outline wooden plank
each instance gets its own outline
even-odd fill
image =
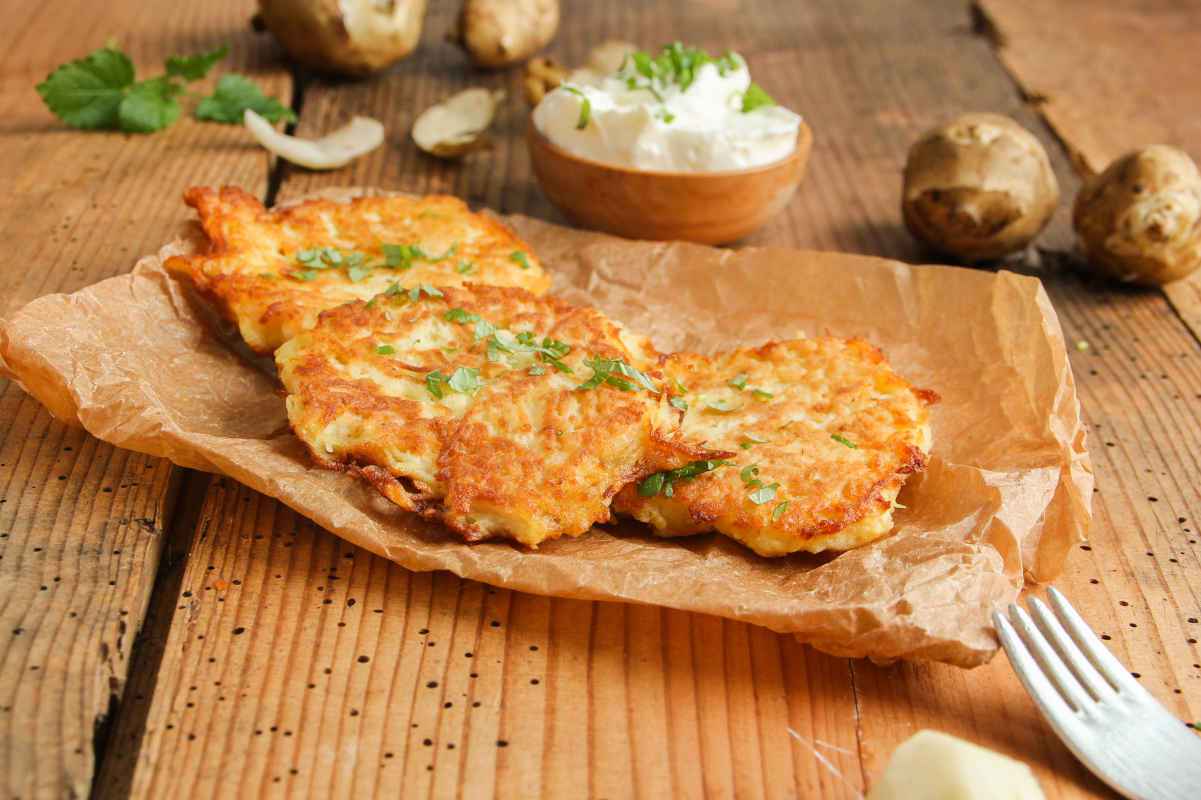
[[[414,575],[345,545],[256,494],[217,480],[210,489],[166,645],[133,782],[135,796],[273,793],[450,795],[729,796],[858,796],[896,745],[922,725],[950,731],[1031,762],[1050,798],[1095,795],[1101,788],[1049,733],[1002,658],[975,672],[919,665],[877,667],[823,656],[767,631],[678,612],[522,596],[440,575]],[[672,37],[744,52],[777,99],[806,113],[818,134],[810,175],[793,205],[753,240],[925,260],[899,223],[899,172],[906,148],[922,129],[965,109],[1010,112],[1047,141],[1068,196],[1076,182],[1051,137],[1019,99],[957,3],[908,3],[883,15],[870,4],[828,1],[801,5],[786,2],[631,5],[570,3],[554,50],[568,63],[601,37],[628,36],[648,44]],[[1201,671],[1190,619],[1197,617],[1196,527],[1198,423],[1186,404],[1201,393],[1197,346],[1157,294],[1117,292],[1079,282],[1050,254],[1014,265],[1042,275],[1060,310],[1069,341],[1091,342],[1073,356],[1087,412],[1111,446],[1097,454],[1100,507],[1090,550],[1076,552],[1060,585],[1105,632],[1144,683],[1185,718],[1197,718]],[[381,80],[307,88],[300,131],[324,131],[352,113],[371,113],[390,123],[386,147],[337,174],[287,172],[279,196],[290,199],[320,186],[359,185],[456,194],[497,209],[557,218],[532,183],[522,141],[522,113],[514,109],[500,122],[494,151],[453,166],[421,156],[407,139],[407,126],[423,107],[460,87],[480,83],[517,89],[515,73],[466,72],[459,54],[436,40],[452,11],[433,8],[420,55]],[[1055,251],[1068,248],[1070,238],[1062,210],[1041,243]]]
[[[1201,6],[1196,3],[1155,2],[1098,7],[1087,0],[1071,0],[1048,5],[1027,0],[979,0],[978,4],[990,27],[1000,58],[1029,95],[1037,99],[1039,109],[1073,156],[1073,160],[1083,174],[1096,173],[1127,151],[1152,144],[1169,144],[1183,149],[1195,159],[1201,159],[1201,118],[1181,110],[1201,105],[1201,86],[1193,78],[1195,44],[1201,34]],[[1168,285],[1163,290],[1186,325],[1201,339],[1201,272]],[[1097,64],[1096,53],[1105,53],[1104,65]],[[1065,29],[1075,33],[1064,37]]]
[[[845,664],[763,631],[721,620],[651,608],[552,600],[465,582],[444,573],[414,574],[348,545],[277,504],[225,479],[213,479],[181,584],[132,782],[133,797],[282,794],[296,796],[405,796],[535,796],[541,794],[696,796],[701,792],[776,797],[823,789],[831,796],[853,796],[858,784],[853,727],[819,733],[816,723],[836,708],[852,708]],[[808,741],[825,740],[832,762],[855,779],[833,785],[820,762],[788,745],[790,727]],[[104,774],[97,796],[115,796]]]
[[[13,797],[81,796],[89,792],[98,727],[123,691],[133,641],[145,614],[180,476],[167,462],[112,448],[55,421],[15,385],[0,380],[0,617],[5,645],[0,650],[0,794]],[[182,120],[166,132],[147,137],[70,131],[53,119],[31,87],[54,66],[102,44],[107,35],[117,34],[141,67],[157,71],[166,55],[232,42],[231,64],[242,70],[266,63],[271,48],[243,29],[244,4],[232,1],[185,6],[170,13],[148,13],[141,3],[2,4],[16,39],[0,61],[0,143],[6,152],[2,172],[7,190],[0,199],[0,231],[7,243],[0,273],[0,314],[49,291],[69,291],[129,268],[138,255],[159,248],[182,219],[180,193],[193,182],[233,180],[263,192],[267,181],[266,162],[236,129]],[[287,92],[288,78],[277,69],[265,80],[273,91]],[[61,35],[63,30],[79,30],[88,21],[95,40]]]

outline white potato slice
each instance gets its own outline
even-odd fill
[[[499,105],[506,95],[503,90],[493,91],[481,88],[471,88],[458,93],[424,111],[416,120],[412,129],[412,138],[423,151],[442,158],[456,158],[486,143],[486,132],[492,123]]]
[[[248,108],[244,113],[244,125],[262,146],[274,154],[288,161],[312,170],[326,170],[339,168],[380,146],[384,140],[384,126],[377,120],[366,117],[356,116],[346,125],[321,138],[310,140],[280,133],[265,118]]]
[[[1044,796],[1031,770],[1027,765],[987,749],[937,731],[921,730],[896,748],[884,772],[875,782],[867,796],[867,800],[1043,800]]]

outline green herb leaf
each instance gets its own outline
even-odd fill
[[[181,109],[175,98],[181,92],[181,87],[162,76],[140,82],[131,87],[119,105],[118,114],[119,126],[122,131],[133,133],[151,133],[168,127],[178,119]]]
[[[773,98],[764,90],[755,83],[751,83],[743,95],[742,99],[741,110],[744,114],[762,107],[774,106],[776,104]]]
[[[637,491],[640,496],[647,497],[652,497],[657,495],[662,491],[667,475],[663,472],[656,472],[647,477],[640,482],[637,487]]]
[[[783,501],[772,510],[771,517],[772,522],[778,522],[786,512],[790,504],[790,501]]]
[[[50,111],[72,127],[84,129],[116,129],[119,123],[119,108],[129,87],[134,83],[135,73],[133,64],[125,54],[115,49],[107,47],[95,51],[84,58],[62,65],[35,88]]]
[[[520,250],[516,250],[511,253],[510,254],[509,258],[516,263],[523,269],[529,269],[530,265],[526,253]]]
[[[528,374],[532,376],[540,376],[546,374],[547,370],[542,364],[535,364],[528,369]]]
[[[667,497],[672,497],[674,493],[673,484],[677,481],[693,479],[700,475],[732,463],[722,459],[712,459],[692,462],[676,469],[654,473],[641,481],[637,488],[639,494],[646,497],[653,496],[661,492]]]
[[[472,394],[482,387],[482,383],[479,378],[479,373],[478,369],[466,367],[458,367],[452,374],[447,381],[448,386],[454,391],[465,394]]]
[[[482,320],[478,315],[461,308],[451,308],[443,315],[445,320],[461,324],[471,323]]]
[[[647,375],[618,359],[607,359],[599,357],[594,357],[585,361],[585,365],[593,369],[593,375],[583,383],[577,386],[578,389],[586,390],[595,388],[603,383],[610,385],[623,391],[635,391],[640,386],[652,392],[658,391]],[[625,378],[633,378],[632,382]]]
[[[348,277],[353,282],[360,282],[370,276],[372,271],[369,267],[363,266],[350,266],[347,271]]]
[[[721,398],[709,399],[704,401],[705,408],[720,413],[730,413],[734,411],[739,410],[742,406],[731,401]]]
[[[476,321],[474,331],[474,335],[477,340],[485,339],[490,337],[495,333],[496,329],[494,325],[486,320],[482,319]]]
[[[669,397],[669,403],[674,407],[682,411],[688,411],[688,404],[682,397],[676,396]]]
[[[778,490],[778,483],[774,483],[757,488],[748,495],[748,499],[757,506],[769,502],[775,498]]]
[[[214,65],[226,57],[230,51],[228,45],[224,45],[210,52],[187,56],[171,56],[166,63],[166,76],[182,79],[189,82],[199,80],[205,77]]]
[[[460,274],[466,274],[471,272],[475,266],[473,262],[466,260],[460,260],[456,266],[456,272]]]
[[[857,445],[841,434],[832,434],[831,438],[835,441],[851,449],[858,449]]]
[[[448,379],[439,370],[435,370],[425,375],[426,388],[430,395],[437,399],[442,399],[444,395],[442,385],[446,383]]]
[[[773,393],[759,388],[751,389],[751,393],[754,398],[761,401],[765,401],[774,397]]]
[[[423,293],[432,298],[439,298],[444,296],[440,290],[426,283],[423,283],[408,289],[408,295],[410,302],[417,302]]]
[[[380,355],[391,355],[395,353],[395,349],[393,346],[385,344],[386,345],[380,345],[375,348],[375,352]]]
[[[196,119],[231,124],[242,124],[245,109],[253,110],[273,123],[282,121],[296,122],[296,116],[293,111],[282,104],[275,98],[265,96],[257,84],[244,76],[233,73],[227,73],[220,78],[213,94],[202,99],[195,109]]]
[[[318,273],[314,270],[304,270],[302,271],[295,271],[288,273],[288,277],[296,280],[308,282],[316,279]]]
[[[745,389],[748,381],[748,375],[745,373],[740,373],[728,382],[730,386],[739,390]]]
[[[740,478],[745,483],[749,483],[755,479],[759,472],[759,468],[756,464],[752,464],[743,468],[740,472]]]

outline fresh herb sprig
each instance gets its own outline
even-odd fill
[[[732,465],[732,462],[721,459],[696,461],[675,469],[653,473],[638,483],[637,490],[640,496],[651,497],[661,494],[669,498],[674,495],[674,483],[678,481],[689,480],[723,466]]]
[[[49,110],[71,127],[92,130],[118,130],[129,133],[151,133],[168,127],[179,118],[182,110],[178,99],[188,84],[204,78],[229,52],[225,45],[208,52],[168,58],[162,75],[138,81],[132,60],[114,44],[109,44],[80,59],[66,63],[56,69],[35,87]],[[197,119],[241,124],[243,111],[250,107],[272,121],[295,120],[294,113],[274,99],[264,96],[258,86],[245,77],[231,73],[222,77],[214,94],[201,100],[194,111]]]

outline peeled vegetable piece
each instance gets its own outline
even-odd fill
[[[910,149],[904,172],[902,209],[905,224],[913,235],[934,249],[970,262],[999,258],[1026,247],[1045,227],[1058,203],[1059,188],[1045,150],[1032,134],[1004,115],[970,112],[924,134]]]
[[[325,170],[338,168],[378,147],[384,141],[384,129],[381,123],[371,118],[356,116],[345,126],[319,139],[309,140],[280,133],[264,118],[248,108],[244,113],[244,124],[261,145],[276,155],[288,161],[313,170]]]
[[[921,730],[896,748],[884,773],[876,780],[867,796],[867,800],[1044,800],[1044,795],[1029,766],[987,749],[937,731]]]
[[[419,39],[427,0],[269,0],[259,0],[259,14],[256,19],[274,35],[293,60],[319,71],[354,77],[363,76],[383,69],[414,51]]]
[[[558,0],[466,0],[461,11],[456,28],[450,35],[451,40],[463,46],[475,64],[484,67],[502,67],[524,62],[550,42],[558,29],[560,13]]]
[[[492,91],[480,88],[473,88],[458,93],[426,110],[416,120],[412,129],[412,138],[423,151],[442,158],[457,158],[487,143],[486,131],[492,123],[498,106],[505,96],[503,91]]]
[[[1161,285],[1184,277],[1196,271],[1201,264],[1201,177],[1195,164],[1183,151],[1163,145],[1155,145],[1124,155],[1101,173],[1088,180],[1078,194],[1074,205],[1073,222],[1090,265],[1119,280],[1149,285]]]

